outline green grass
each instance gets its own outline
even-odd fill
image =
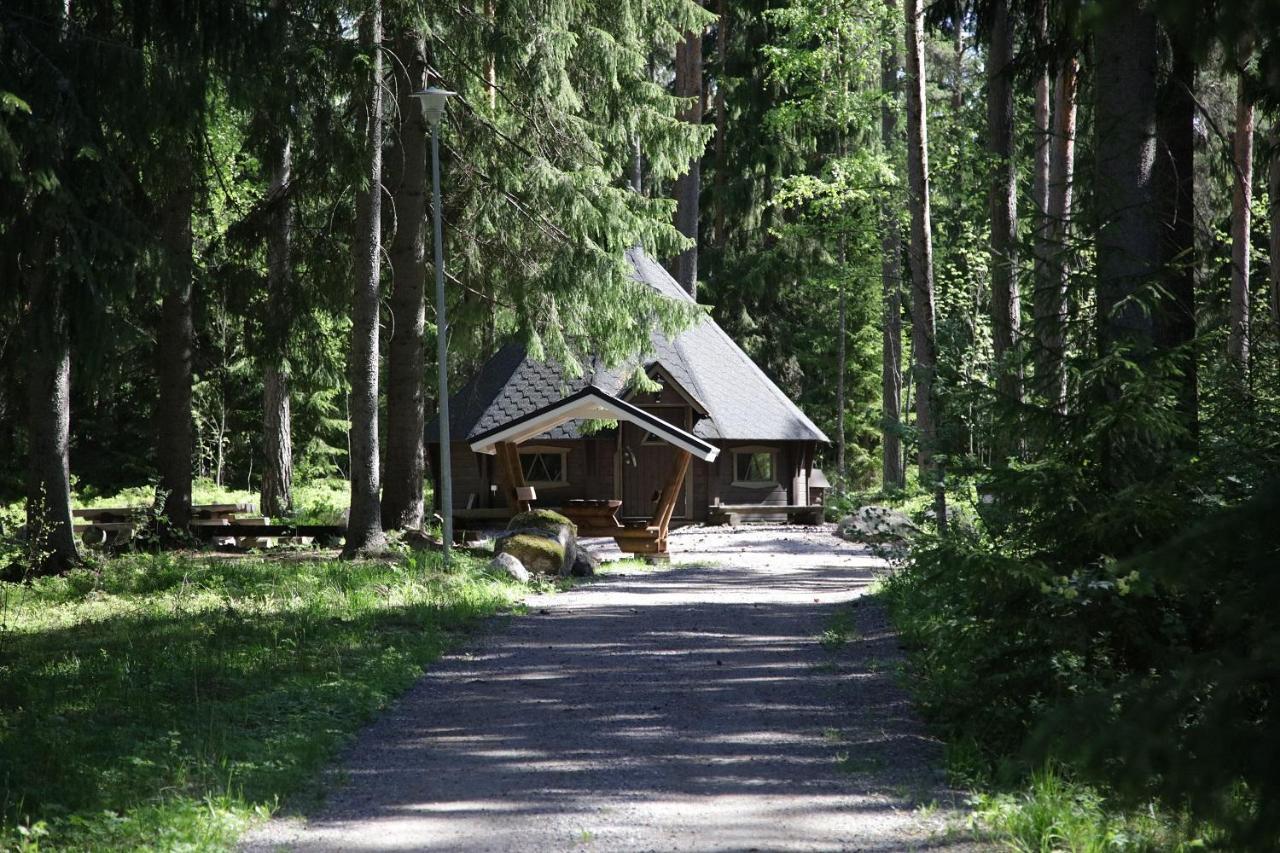
[[[97,569],[0,588],[0,848],[84,850],[119,849],[226,849],[247,824],[265,815],[286,796],[313,797],[318,773],[352,732],[416,680],[427,664],[483,616],[510,607],[525,588],[485,573],[481,561],[460,556],[452,573],[439,571],[437,555],[414,555],[407,560],[353,563],[300,559],[273,560],[131,555],[106,561]]]
[[[844,606],[835,613],[818,639],[823,648],[830,652],[834,652],[842,647],[852,639],[858,639],[860,635],[856,626],[856,620],[852,607]]]
[[[295,522],[306,524],[333,524],[338,522],[349,505],[349,483],[341,478],[307,480],[294,485]],[[124,506],[149,507],[154,503],[155,486],[148,485],[128,488],[109,494],[98,494],[88,490],[74,493],[72,502],[74,508],[90,508]],[[219,485],[208,479],[198,479],[193,483],[192,498],[194,504],[235,503],[249,503],[257,505],[260,497],[256,492]],[[429,506],[431,495],[429,488],[425,498]],[[17,511],[21,509],[20,503],[9,508]]]
[[[1114,851],[1165,851],[1177,853],[1206,847],[1206,839],[1197,837],[1188,827],[1155,810],[1120,810],[1113,808],[1096,789],[1072,781],[1051,767],[1032,775],[1020,791],[994,794],[977,794],[972,797],[975,826],[992,842],[1017,853],[1110,853]]]

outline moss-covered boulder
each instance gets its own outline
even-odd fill
[[[529,572],[554,575],[560,574],[566,559],[566,545],[557,538],[536,531],[515,533],[498,540],[496,548],[498,554],[508,554],[516,558]]]
[[[499,537],[495,544],[495,554],[509,553],[520,561],[531,573],[566,575],[570,573],[578,552],[576,541],[577,529],[575,524],[563,515],[547,509],[537,509],[517,514],[509,522],[506,533]]]
[[[507,527],[507,531],[539,530],[543,531],[556,532],[562,527],[567,528],[570,534],[576,538],[577,532],[577,527],[570,519],[556,512],[546,509],[533,509],[516,515],[511,519]]]

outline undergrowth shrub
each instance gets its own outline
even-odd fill
[[[1280,591],[1280,422],[1270,401],[1224,397],[1204,401],[1198,439],[1179,428],[1176,386],[1160,380],[1158,369],[1114,360],[1093,366],[1091,400],[1065,417],[1021,409],[1016,421],[1031,437],[1021,458],[981,473],[980,525],[918,539],[909,562],[886,583],[886,596],[915,666],[914,688],[926,713],[981,777],[1000,788],[1028,790],[1047,761],[1075,784],[1092,785],[1107,806],[1131,814],[1154,803],[1169,824],[1204,829],[1226,849],[1280,850],[1280,727],[1275,708],[1280,680],[1280,620],[1273,615]],[[1091,842],[1043,849],[1094,849]],[[1123,396],[1101,393],[1106,387],[1127,389]],[[1128,849],[1118,842],[1097,849]]]

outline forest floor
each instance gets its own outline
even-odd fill
[[[627,568],[571,591],[528,598],[528,615],[503,620],[461,652],[447,656],[349,746],[328,781],[332,790],[320,805],[283,815],[251,832],[241,846],[247,851],[387,849],[489,850],[869,850],[972,849],[960,795],[946,786],[941,745],[928,737],[899,680],[904,659],[879,603],[867,596],[882,565],[865,551],[833,537],[828,528],[758,527],[735,531],[690,528],[672,535],[673,564],[665,569]]]

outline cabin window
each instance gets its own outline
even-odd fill
[[[776,460],[777,453],[774,449],[753,447],[734,450],[734,485],[745,486],[773,486],[777,484]]]
[[[567,484],[567,448],[534,448],[520,451],[519,455],[524,479],[528,485],[547,487]]]

